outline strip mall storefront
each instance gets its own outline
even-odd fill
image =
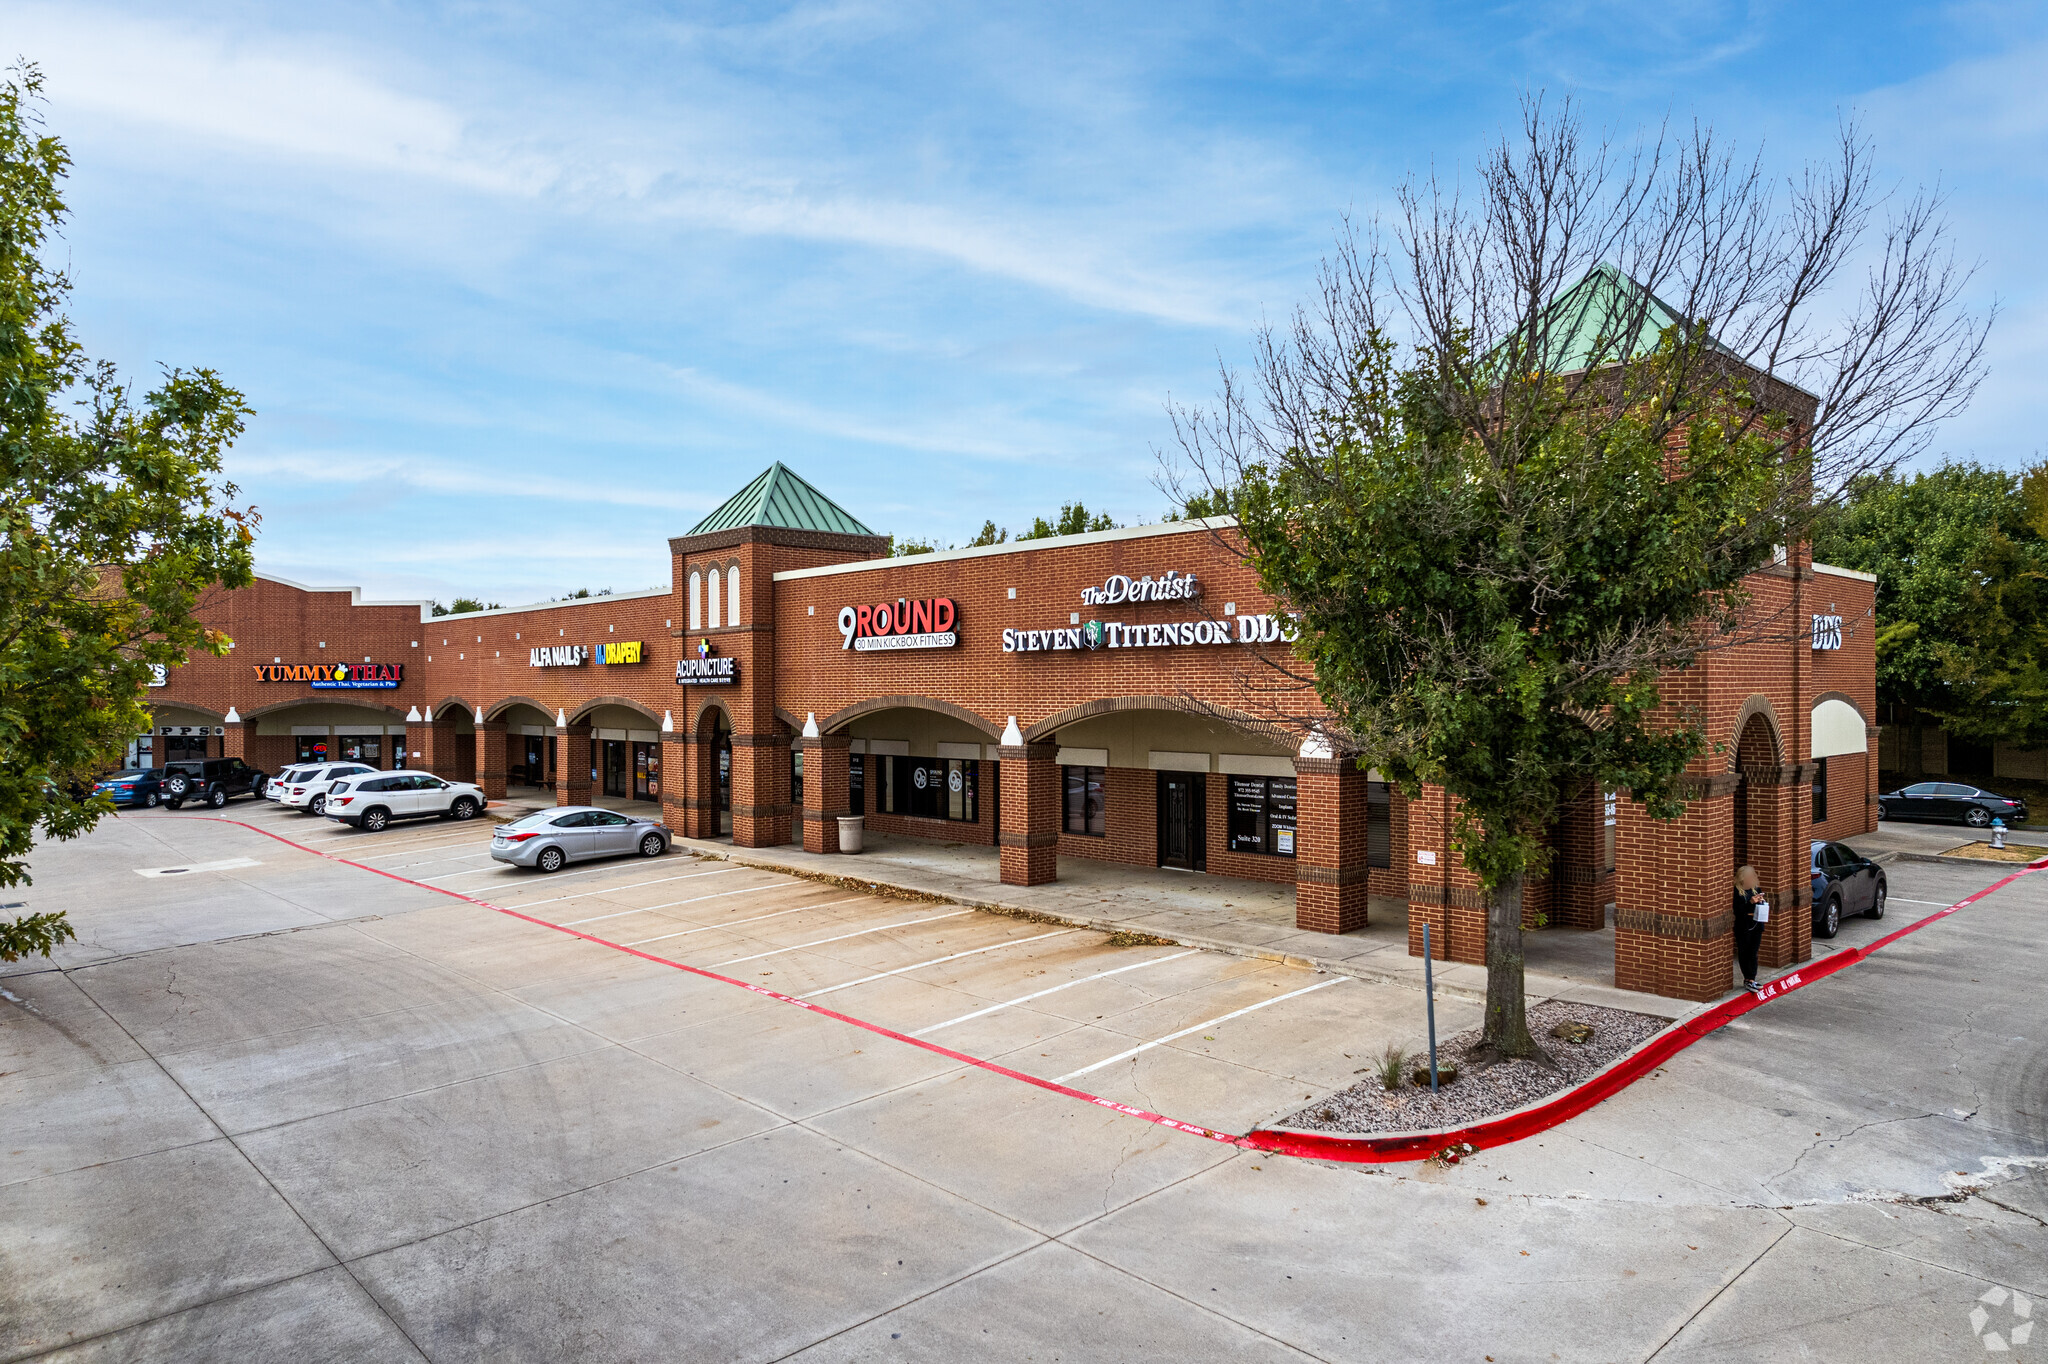
[[[1175,523],[892,560],[886,541],[779,464],[671,545],[668,588],[454,616],[270,578],[224,597],[212,620],[237,642],[227,658],[199,657],[157,686],[151,762],[197,753],[237,755],[264,769],[331,756],[430,769],[504,795],[510,785],[547,787],[562,804],[604,798],[653,801],[685,836],[836,852],[838,816],[859,812],[873,831],[992,847],[991,877],[1022,886],[1055,880],[1062,858],[1291,883],[1302,927],[1340,933],[1405,907],[1414,952],[1426,922],[1444,957],[1483,961],[1485,920],[1475,885],[1448,845],[1451,805],[1438,790],[1410,802],[1349,760],[1264,719],[1262,650],[1284,650],[1287,623],[1258,592],[1253,574],[1208,530]],[[1806,841],[1874,828],[1872,580],[1794,557],[1752,579],[1756,598],[1813,627],[1782,643],[1727,650],[1668,682],[1671,697],[1706,714],[1713,748],[1693,778],[1689,813],[1674,825],[1649,821],[1628,797],[1591,794],[1557,828],[1555,866],[1526,895],[1530,922],[1561,929],[1616,928],[1616,983],[1688,998],[1718,997],[1729,979],[1728,874],[1753,862],[1777,904],[1807,904]],[[1806,914],[1774,916],[1765,960],[1783,966],[1810,955]]]

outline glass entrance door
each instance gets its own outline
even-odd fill
[[[730,835],[732,831],[732,747],[730,731],[721,731],[718,736],[718,745],[716,757],[719,818],[720,834]]]
[[[604,740],[602,758],[603,779],[602,790],[608,796],[625,797],[629,789],[629,753],[627,741]]]
[[[633,769],[633,793],[635,798],[645,800],[658,800],[660,795],[660,747],[659,743],[635,741],[632,745]]]
[[[1205,870],[1204,829],[1204,776],[1196,773],[1160,772],[1158,776],[1158,865],[1192,871]]]

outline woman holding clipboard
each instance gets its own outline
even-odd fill
[[[1738,963],[1744,978],[1744,988],[1755,994],[1760,988],[1756,979],[1760,944],[1770,912],[1770,906],[1760,889],[1758,875],[1753,866],[1744,865],[1736,871],[1733,901],[1733,923]]]

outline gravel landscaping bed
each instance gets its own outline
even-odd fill
[[[1466,1065],[1466,1052],[1480,1040],[1480,1029],[1468,1030],[1439,1043],[1439,1067],[1459,1065],[1460,1077],[1434,1094],[1428,1089],[1426,1048],[1404,1067],[1404,1072],[1423,1071],[1421,1088],[1405,1080],[1399,1090],[1388,1092],[1370,1068],[1360,1082],[1280,1120],[1281,1127],[1345,1133],[1374,1133],[1456,1127],[1501,1114],[1577,1084],[1670,1025],[1667,1019],[1630,1011],[1551,1000],[1528,1009],[1529,1028],[1559,1068],[1554,1070],[1531,1061],[1507,1062],[1478,1071]],[[1591,1025],[1592,1040],[1577,1044],[1552,1035],[1552,1029],[1569,1022]]]

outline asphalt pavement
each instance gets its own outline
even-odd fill
[[[1252,1153],[1023,1083],[1003,1069],[1056,1079],[1131,1106],[1235,1132],[1351,1082],[1367,1043],[1411,1029],[1412,991],[1225,954],[1110,943],[1104,934],[902,900],[676,854],[535,876],[491,864],[483,825],[422,824],[371,836],[241,801],[223,814],[363,865],[343,866],[203,813],[140,812],[37,854],[33,909],[66,908],[81,934],[57,956],[0,966],[0,1359],[1343,1359],[1964,1359],[1984,1356],[1986,1335],[2033,1350],[2016,1304],[2048,1297],[2048,1008],[2039,982],[2048,878],[2032,876],[1704,1039],[1622,1094],[1559,1128],[1453,1165],[1342,1166]],[[1832,947],[1870,941],[2008,871],[1898,861],[1886,922],[1850,921]],[[799,1005],[666,964],[677,961],[805,1001]],[[959,1057],[911,1046],[882,1032],[923,1035]]]

